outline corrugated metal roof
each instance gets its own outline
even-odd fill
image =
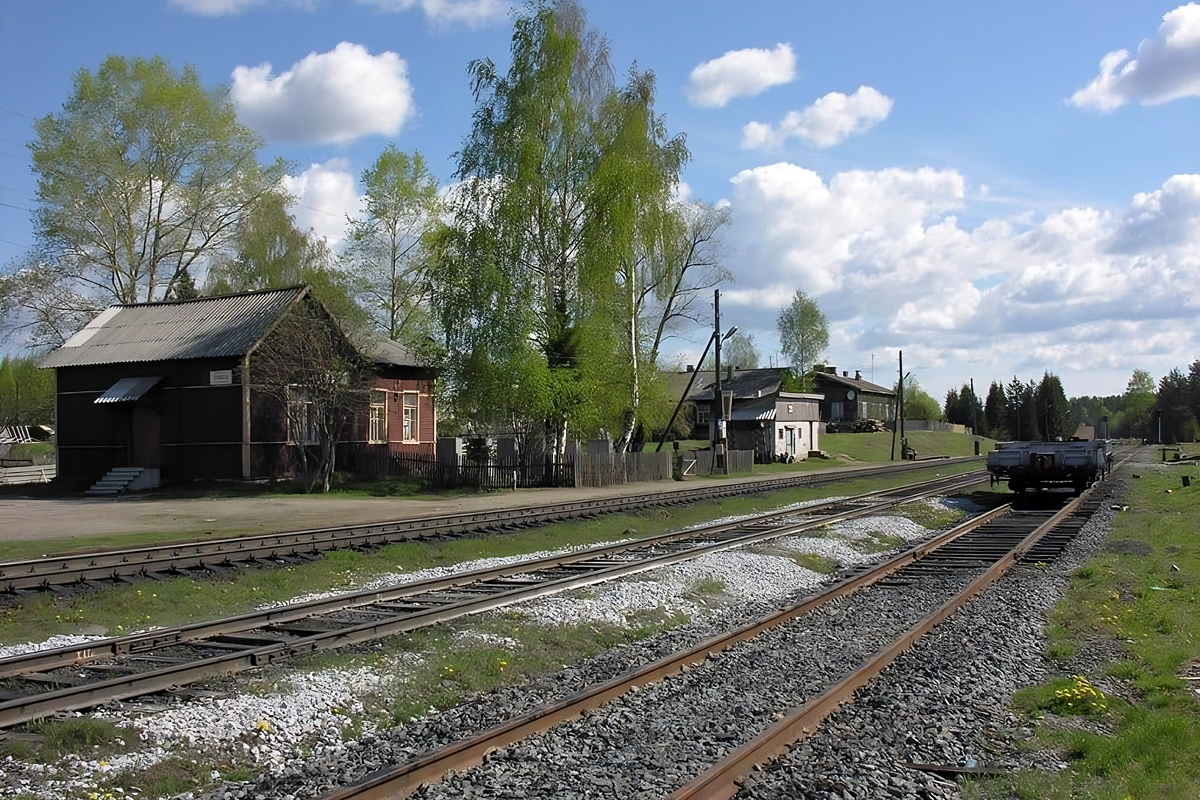
[[[189,300],[113,306],[107,309],[43,361],[41,367],[59,367],[119,363],[134,363],[244,355],[258,343],[298,296],[305,291],[304,286]]]
[[[393,341],[386,339],[376,339],[370,343],[366,349],[376,363],[400,366],[409,366],[420,367],[425,365],[414,356],[408,349]]]
[[[768,421],[776,419],[776,408],[773,404],[771,407],[764,409],[757,407],[742,408],[735,405],[732,410],[732,420],[737,421]]]
[[[120,379],[102,395],[96,399],[94,403],[103,404],[135,401],[161,380],[163,376],[149,376],[145,377],[132,377]]]

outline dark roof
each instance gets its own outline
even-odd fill
[[[895,396],[895,391],[860,379],[856,379],[831,373],[818,371],[814,375],[816,382],[826,381],[841,386],[854,389],[859,392],[865,392],[890,396]]]
[[[386,339],[373,339],[364,349],[369,356],[378,364],[400,366],[421,367],[426,365],[415,356],[405,347],[393,341]]]
[[[41,367],[60,367],[104,364],[154,362],[166,360],[242,356],[253,349],[292,305],[307,292],[307,287],[300,286],[283,289],[249,292],[179,301],[116,305],[105,310],[43,361]]]
[[[733,391],[734,399],[756,398],[778,392],[786,368],[758,368],[760,369],[734,370],[731,379],[727,370],[722,370],[722,391]],[[712,398],[715,373],[710,370],[697,372],[691,391],[687,394],[689,400],[706,400]],[[692,373],[670,373],[668,380],[675,394],[681,396]]]

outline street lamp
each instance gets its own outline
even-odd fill
[[[656,452],[660,451],[669,433],[678,414],[687,398],[698,375],[709,350],[718,339],[716,331],[711,335],[705,346],[686,386],[658,443]],[[738,331],[738,327],[734,326],[722,337],[720,341],[728,340],[732,335]]]

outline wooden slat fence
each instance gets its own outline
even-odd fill
[[[754,459],[754,450],[727,450],[726,459],[729,474],[748,473],[752,471]],[[694,458],[696,463],[694,473],[689,473],[699,476],[707,476],[713,474],[714,469],[712,449],[688,451],[684,456],[689,460]]]
[[[575,464],[575,486],[597,487],[644,481],[667,480],[672,478],[671,461],[672,451],[655,452],[646,451],[620,454],[611,453],[581,454]]]

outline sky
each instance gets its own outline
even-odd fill
[[[1200,358],[1200,170],[1195,143],[1200,126],[1200,4],[1147,0],[1011,0],[1005,3],[965,3],[960,0],[753,0],[584,0],[589,22],[608,38],[618,81],[635,65],[657,78],[656,108],[672,133],[684,133],[691,153],[678,194],[689,199],[729,207],[732,222],[723,232],[722,260],[736,280],[721,287],[722,325],[753,335],[764,365],[782,364],[775,320],[798,289],[816,299],[831,324],[825,362],[890,387],[902,350],[905,370],[936,398],[972,380],[982,398],[990,382],[1038,381],[1046,371],[1060,376],[1068,396],[1121,394],[1135,368],[1157,379]],[[79,70],[95,71],[107,55],[162,56],[177,68],[192,64],[206,85],[229,85],[241,121],[267,140],[262,157],[288,159],[296,220],[338,246],[347,215],[358,214],[359,177],[388,143],[422,153],[443,187],[454,184],[455,156],[470,130],[475,105],[466,68],[474,58],[508,67],[513,6],[499,0],[0,0],[0,270],[31,247],[37,182],[27,153],[35,119],[60,112]],[[667,345],[681,364],[695,360],[709,333],[700,328]]]

